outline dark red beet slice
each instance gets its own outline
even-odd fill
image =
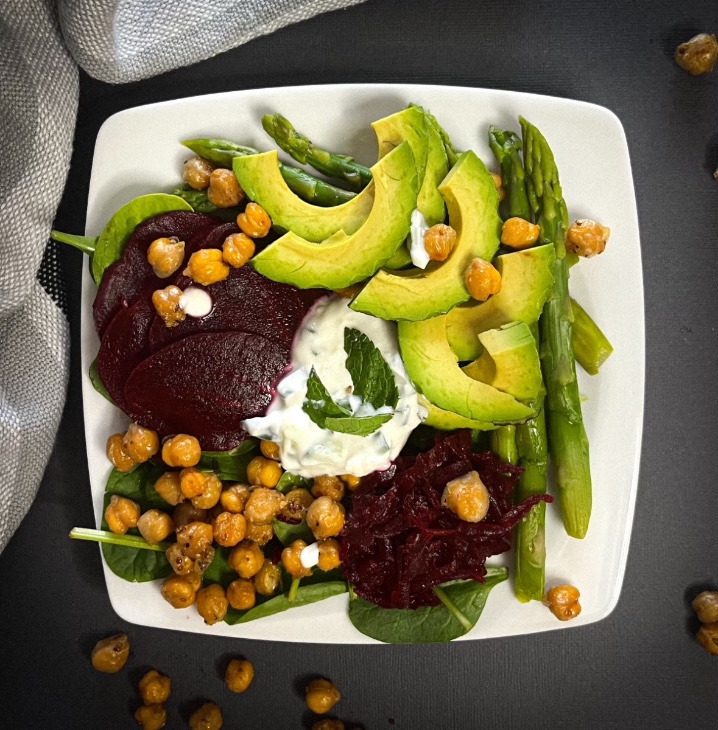
[[[289,360],[289,350],[259,335],[241,332],[195,334],[173,343],[147,358],[135,368],[126,383],[124,395],[129,410],[140,423],[165,435],[172,433],[189,433],[198,438],[203,450],[226,450],[234,448],[248,436],[241,428],[241,420],[263,414],[270,402],[272,384],[283,372]]]
[[[197,246],[195,242],[190,243],[191,239],[206,232],[218,224],[218,220],[212,216],[186,211],[178,211],[158,215],[137,226],[127,243],[122,258],[113,264],[105,271],[93,305],[94,323],[101,338],[120,307],[133,304],[139,292],[150,284],[155,289],[164,287],[172,282],[168,279],[160,279],[154,275],[153,271],[146,258],[147,250],[151,242],[157,238],[175,236],[186,242],[186,259]]]

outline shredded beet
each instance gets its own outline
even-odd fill
[[[529,498],[516,505],[510,503],[510,496],[522,469],[503,462],[490,452],[472,454],[469,430],[462,430],[446,435],[438,433],[434,445],[430,450],[415,457],[400,457],[385,472],[376,472],[363,479],[361,488],[352,496],[352,508],[342,533],[341,552],[345,575],[362,598],[386,608],[412,608],[439,604],[432,587],[457,579],[472,579],[484,583],[486,558],[509,550],[512,528],[540,501],[550,502],[553,498],[543,495]],[[473,470],[477,471],[489,491],[491,502],[488,514],[481,522],[471,523],[461,520],[440,502],[446,483]]]

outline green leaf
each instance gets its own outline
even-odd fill
[[[89,377],[94,388],[99,393],[111,403],[116,405],[106,389],[100,378],[98,370],[97,359],[96,357],[91,364],[89,370]]]
[[[364,437],[374,432],[393,417],[393,414],[382,414],[374,416],[358,417],[326,418],[325,423],[325,427],[330,430],[337,432],[355,435]]]
[[[72,246],[91,257],[94,253],[98,237],[83,236],[71,234],[67,234],[53,229],[50,233],[50,237],[53,241],[67,244]]]
[[[92,261],[92,273],[95,283],[99,286],[105,270],[113,263],[121,258],[125,245],[137,226],[141,223],[159,214],[179,210],[192,210],[192,206],[180,197],[161,193],[154,193],[136,198],[118,210],[112,217],[97,240]]]
[[[305,520],[303,520],[299,523],[295,524],[291,524],[275,519],[273,522],[273,528],[276,538],[286,547],[296,540],[302,540],[308,544],[313,543],[315,539]]]
[[[284,472],[276,486],[277,491],[286,494],[292,490],[298,488],[309,488],[312,484],[312,480],[288,472]]]
[[[213,471],[222,481],[246,482],[246,469],[248,464],[255,455],[257,444],[256,440],[248,439],[231,451],[203,451],[200,458],[197,468],[206,471]]]
[[[125,497],[139,503],[143,510],[154,508],[165,510],[169,508],[168,503],[154,490],[154,485],[158,478],[166,471],[166,467],[157,464],[151,461],[135,466],[132,471],[124,473],[113,468],[105,489],[107,495],[117,495]]]
[[[375,408],[386,406],[396,407],[399,397],[398,389],[396,385],[394,374],[379,350],[365,334],[355,329],[344,328],[344,348],[347,353],[346,367],[351,376],[354,387],[353,394],[358,396],[365,402],[369,403]]]
[[[350,411],[346,408],[336,404],[316,373],[314,367],[312,367],[307,383],[307,392],[303,407],[304,412],[309,416],[311,420],[321,428],[325,428],[325,422],[328,417],[336,417],[351,416]]]
[[[456,615],[444,605],[412,609],[384,609],[361,598],[357,597],[349,603],[349,617],[353,625],[362,633],[382,642],[400,644],[448,642],[467,633],[467,629]],[[487,568],[486,582],[482,584],[475,581],[455,581],[442,586],[442,594],[468,621],[470,626],[474,626],[479,619],[491,589],[508,578],[508,571],[504,568]]]
[[[215,545],[215,555],[211,563],[203,575],[203,583],[205,586],[213,583],[219,583],[225,588],[234,580],[238,578],[237,573],[229,566],[228,559],[231,549],[226,547]]]

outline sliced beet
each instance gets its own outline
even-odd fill
[[[136,299],[139,292],[149,285],[156,289],[166,287],[172,281],[156,277],[147,260],[147,250],[152,241],[158,238],[175,236],[186,242],[185,259],[199,246],[196,238],[201,238],[203,234],[218,226],[218,220],[212,216],[185,211],[177,211],[158,215],[138,225],[127,243],[122,258],[113,264],[105,271],[93,305],[94,322],[98,334],[102,337],[113,318],[122,306],[132,305]]]
[[[271,400],[272,385],[282,373],[289,361],[289,349],[259,335],[244,332],[197,333],[168,345],[143,361],[133,371],[125,385],[124,398],[129,411],[138,422],[165,435],[173,433],[188,433],[197,437],[203,450],[229,450],[248,438],[241,426],[242,420],[263,414]]]

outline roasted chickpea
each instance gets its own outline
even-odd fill
[[[311,730],[345,730],[345,724],[341,720],[333,718],[324,718],[312,724]]]
[[[531,247],[537,242],[540,234],[540,227],[520,217],[513,217],[508,219],[503,223],[501,237],[501,243],[511,248],[519,250]]]
[[[118,634],[98,641],[93,649],[91,656],[91,661],[95,670],[105,673],[115,673],[121,670],[125,665],[129,656],[130,647],[128,638],[126,634]]]
[[[247,524],[246,539],[251,540],[261,546],[263,546],[270,542],[274,535],[272,524],[260,525],[248,522]]]
[[[134,713],[134,717],[138,724],[145,730],[160,730],[165,727],[166,723],[167,715],[165,707],[161,704],[146,704],[139,707]]]
[[[192,560],[197,560],[203,553],[207,545],[211,545],[213,541],[213,527],[208,523],[196,521],[185,525],[177,530],[177,543],[185,554]]]
[[[326,496],[322,496],[315,500],[308,509],[306,519],[308,525],[317,539],[333,537],[339,534],[344,526],[345,516],[345,511],[342,505]]]
[[[336,687],[329,681],[325,679],[316,679],[309,682],[306,688],[305,698],[307,706],[310,710],[316,714],[325,714],[331,711],[341,698],[340,694]]]
[[[476,471],[471,471],[466,474],[450,481],[446,485],[441,498],[441,504],[450,510],[460,519],[467,522],[477,523],[484,519],[488,512],[490,504],[490,494]]]
[[[582,257],[592,257],[601,253],[605,250],[610,234],[610,229],[592,220],[584,219],[576,221],[571,225],[566,233],[566,250]]]
[[[449,256],[455,245],[457,236],[455,229],[448,225],[442,224],[436,224],[427,230],[424,234],[424,247],[431,261],[443,261]]]
[[[280,464],[273,460],[262,456],[257,456],[250,461],[247,467],[247,477],[250,484],[270,488],[275,488],[283,473]]]
[[[225,683],[229,690],[235,693],[242,693],[248,689],[253,680],[254,674],[253,665],[247,660],[232,659],[229,663],[225,672]]]
[[[208,195],[209,201],[218,208],[224,208],[237,206],[244,199],[245,195],[234,173],[230,170],[219,168],[212,171],[209,178]]]
[[[500,292],[502,283],[500,274],[491,263],[480,258],[474,258],[466,271],[465,278],[465,283],[471,297],[478,301],[486,301],[490,296]]]
[[[214,473],[210,472],[206,474],[206,482],[203,491],[198,495],[192,498],[192,503],[197,507],[203,509],[210,509],[214,507],[218,504],[222,488],[222,482]]]
[[[249,486],[242,484],[234,484],[224,489],[220,495],[220,504],[223,510],[234,513],[242,513],[250,494]]]
[[[200,575],[208,569],[214,559],[216,551],[213,545],[209,544],[204,544],[201,549],[199,554],[194,562],[194,569],[195,573]]]
[[[321,476],[314,478],[311,494],[316,498],[323,496],[328,497],[336,501],[340,501],[344,495],[344,483],[338,476]]]
[[[307,547],[307,543],[302,540],[295,540],[291,545],[283,549],[281,555],[281,562],[287,572],[295,579],[312,576],[312,570],[303,566],[301,562],[301,553],[303,549]]]
[[[270,524],[275,517],[287,505],[287,497],[274,489],[262,487],[257,487],[251,493],[244,508],[244,515],[248,522],[256,524]]]
[[[162,459],[169,467],[189,467],[196,466],[200,459],[201,455],[201,449],[198,440],[193,436],[185,434],[179,434],[164,442],[162,449]]]
[[[135,502],[126,498],[116,495],[112,495],[104,516],[110,530],[116,534],[125,534],[128,529],[136,527],[141,513],[140,506]]]
[[[223,243],[222,252],[223,260],[233,268],[240,268],[248,263],[255,251],[255,242],[244,233],[236,233],[227,237]]]
[[[174,530],[174,524],[171,517],[166,513],[156,509],[151,509],[144,512],[138,521],[137,526],[141,535],[150,546],[161,542],[167,538]]]
[[[243,515],[229,512],[222,512],[213,519],[212,525],[215,542],[224,547],[232,547],[245,538],[247,521]]]
[[[281,572],[278,565],[273,564],[270,559],[265,559],[261,569],[253,578],[253,582],[257,593],[261,595],[268,596],[274,595],[280,586],[281,578]]]
[[[497,174],[492,172],[490,173],[495,185],[497,191],[499,196],[499,201],[503,201],[506,196],[506,192],[503,186],[502,180],[501,176]]]
[[[227,599],[231,607],[237,610],[247,610],[255,606],[256,598],[256,590],[253,582],[242,578],[238,578],[230,583],[227,587],[226,592]]]
[[[185,555],[181,547],[178,543],[172,543],[165,553],[168,562],[176,575],[188,575],[194,571],[194,561]]]
[[[675,59],[677,63],[683,70],[692,75],[699,75],[712,72],[718,59],[718,43],[714,34],[700,33],[678,46],[675,52]]]
[[[206,286],[225,280],[228,276],[231,268],[225,263],[222,257],[222,251],[218,249],[209,248],[198,250],[191,255],[187,267],[183,273],[199,284]]]
[[[172,515],[176,530],[178,530],[193,522],[208,522],[207,510],[197,508],[189,502],[182,502],[176,506]]]
[[[144,463],[157,453],[159,449],[159,440],[156,432],[145,428],[134,422],[129,426],[123,438],[123,445],[126,452],[135,463]]]
[[[319,552],[318,565],[319,569],[326,572],[336,569],[341,565],[340,550],[340,545],[337,540],[329,538],[318,541],[318,548]]]
[[[190,730],[221,730],[223,723],[223,718],[219,708],[215,703],[206,702],[192,714],[189,719],[189,724]]]
[[[180,472],[168,471],[161,475],[154,484],[154,489],[161,498],[171,506],[175,506],[186,499],[185,495],[181,492],[180,483]]]
[[[162,585],[161,592],[164,599],[176,609],[183,609],[192,605],[195,601],[198,588],[193,575],[194,574],[182,575],[173,574],[164,580]]]
[[[186,160],[183,167],[183,180],[192,188],[196,190],[203,190],[209,187],[210,181],[210,176],[215,167],[210,162],[198,156]]]
[[[280,515],[290,522],[299,522],[305,518],[307,510],[313,500],[313,496],[307,489],[301,488],[296,488],[286,494],[287,503],[281,511]]]
[[[162,289],[155,290],[152,295],[152,302],[157,314],[162,320],[166,327],[173,327],[186,320],[186,312],[181,308],[180,302],[182,295],[182,290],[178,287],[174,285],[170,285]]]
[[[718,622],[718,591],[704,591],[694,598],[691,604],[692,608],[696,614],[699,621],[703,623],[714,623]]]
[[[256,203],[251,202],[246,205],[245,211],[237,216],[237,224],[242,231],[248,236],[252,238],[261,238],[267,235],[272,225],[271,220],[265,209]]]
[[[259,572],[263,565],[264,561],[264,555],[257,543],[246,539],[233,548],[228,557],[228,562],[231,568],[237,572],[240,577],[247,579],[251,578]]]
[[[170,695],[171,681],[169,677],[161,674],[156,669],[151,669],[139,681],[138,688],[140,696],[145,705],[159,704],[167,701]]]
[[[353,492],[361,485],[361,478],[356,476],[347,474],[340,477],[344,482],[349,490]]]
[[[544,603],[557,618],[562,621],[566,621],[574,618],[580,614],[581,610],[581,606],[579,602],[580,594],[579,590],[575,587],[570,585],[559,585],[553,587],[547,591]]]
[[[276,461],[280,461],[280,452],[279,445],[271,441],[263,440],[260,443],[260,450],[262,454],[265,458],[270,459]]]
[[[219,583],[213,583],[205,588],[201,588],[196,595],[196,603],[197,611],[204,620],[207,625],[212,625],[222,620],[226,614],[228,607],[228,602],[224,588]]]
[[[203,493],[207,485],[207,475],[202,471],[194,467],[189,467],[179,471],[180,485],[180,489],[183,495],[189,499],[193,499]]]
[[[132,470],[136,465],[135,461],[131,458],[124,446],[124,439],[123,434],[117,433],[110,436],[106,443],[106,453],[107,457],[114,467],[116,469],[121,472],[126,473]]]
[[[711,655],[718,655],[718,622],[704,623],[696,634],[696,638],[700,645]]]
[[[180,267],[184,259],[185,251],[185,242],[173,237],[169,238],[163,237],[154,240],[147,249],[147,259],[154,272],[155,276],[162,279],[167,278],[177,271]]]

